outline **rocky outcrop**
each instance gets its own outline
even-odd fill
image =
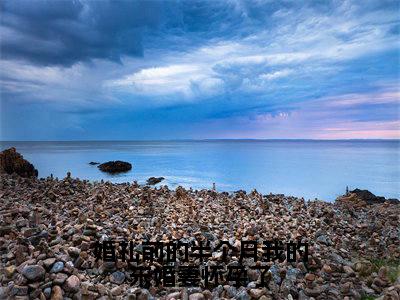
[[[38,172],[31,163],[24,159],[22,155],[16,151],[17,150],[13,147],[0,152],[0,173],[4,173],[11,174],[15,173],[23,177],[38,177]]]
[[[161,181],[165,179],[164,177],[150,177],[149,179],[148,177],[147,184],[150,185],[154,185],[161,182]]]
[[[132,169],[132,165],[130,163],[122,161],[108,161],[110,162],[103,163],[98,166],[99,169],[104,172],[111,173],[115,173],[126,172]]]
[[[347,205],[352,205],[358,207],[363,207],[368,205],[388,203],[398,204],[400,203],[398,199],[386,199],[385,197],[379,196],[374,195],[374,194],[367,190],[355,189],[342,196],[338,197],[337,202],[340,203]]]

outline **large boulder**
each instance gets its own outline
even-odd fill
[[[395,204],[399,204],[399,200],[397,199],[387,199],[384,197],[374,195],[374,194],[367,190],[356,189],[352,191],[351,191],[344,195],[337,198],[337,202],[347,205],[350,205],[359,207],[363,207],[368,205],[379,204],[387,202]]]
[[[0,152],[0,173],[5,173],[10,174],[15,173],[23,177],[38,177],[38,172],[31,163],[24,159],[22,155],[16,151],[17,150],[13,147]]]
[[[349,193],[355,194],[356,197],[361,200],[367,203],[368,204],[382,203],[386,201],[385,197],[379,196],[375,196],[374,194],[367,190],[356,189],[352,191]]]
[[[122,161],[108,161],[110,162],[103,163],[98,166],[98,167],[101,171],[111,173],[115,173],[126,172],[132,169],[132,165],[130,163]]]
[[[147,184],[150,185],[154,185],[161,182],[163,179],[164,181],[164,177],[151,177],[147,179]]]

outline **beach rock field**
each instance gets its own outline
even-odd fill
[[[0,237],[1,273],[0,299],[183,299],[187,300],[224,299],[399,299],[400,293],[399,265],[400,255],[400,206],[394,201],[384,201],[372,204],[357,198],[357,193],[345,195],[333,203],[312,201],[281,195],[263,195],[255,191],[248,193],[241,191],[234,193],[179,188],[172,190],[165,186],[154,188],[133,183],[115,184],[108,182],[92,182],[68,176],[62,179],[51,178],[39,179],[35,177],[26,178],[16,175],[0,174]],[[219,241],[227,241],[229,253],[226,257],[220,249],[204,260],[195,257],[192,262],[204,267],[241,265],[249,267],[241,285],[234,284],[222,274],[220,284],[210,287],[205,284],[205,276],[200,276],[193,286],[164,286],[163,281],[151,280],[149,285],[142,287],[131,270],[140,267],[140,261],[106,261],[96,255],[95,246],[110,240],[133,242],[133,253],[139,257],[146,255],[141,242],[208,242],[211,248],[217,247]],[[256,258],[241,258],[240,248],[242,241],[264,241],[275,239],[308,243],[308,260],[302,261],[300,247],[293,262],[283,255],[278,260],[264,261],[262,243],[257,243]],[[265,282],[260,286],[260,270],[250,266],[266,267]],[[152,270],[162,263],[142,262]],[[178,267],[187,264],[179,257],[175,260]]]

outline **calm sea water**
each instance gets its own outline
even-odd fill
[[[115,182],[126,182],[136,180],[142,184],[149,176],[162,176],[166,178],[164,183],[174,188],[179,185],[196,188],[211,188],[214,181],[219,191],[232,191],[240,189],[250,190],[254,188],[263,193],[282,193],[312,199],[316,198],[331,201],[344,192],[346,187],[367,189],[376,194],[388,197],[400,198],[400,141],[301,141],[273,140],[257,141],[251,140],[237,141],[186,141],[82,142],[0,142],[1,150],[13,146],[38,168],[40,177],[45,177],[51,174],[62,179],[69,170],[72,176],[84,179],[97,180],[103,179]],[[124,160],[132,163],[133,168],[130,172],[117,175],[110,175],[103,173],[95,166],[88,165],[90,161],[104,162],[110,160]]]

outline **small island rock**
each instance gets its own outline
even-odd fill
[[[108,161],[110,162],[103,163],[98,166],[98,167],[101,171],[111,173],[115,173],[126,172],[132,169],[132,165],[130,163],[122,161]]]
[[[150,177],[149,179],[148,177],[147,184],[150,185],[154,185],[160,182],[166,178],[163,177]]]

